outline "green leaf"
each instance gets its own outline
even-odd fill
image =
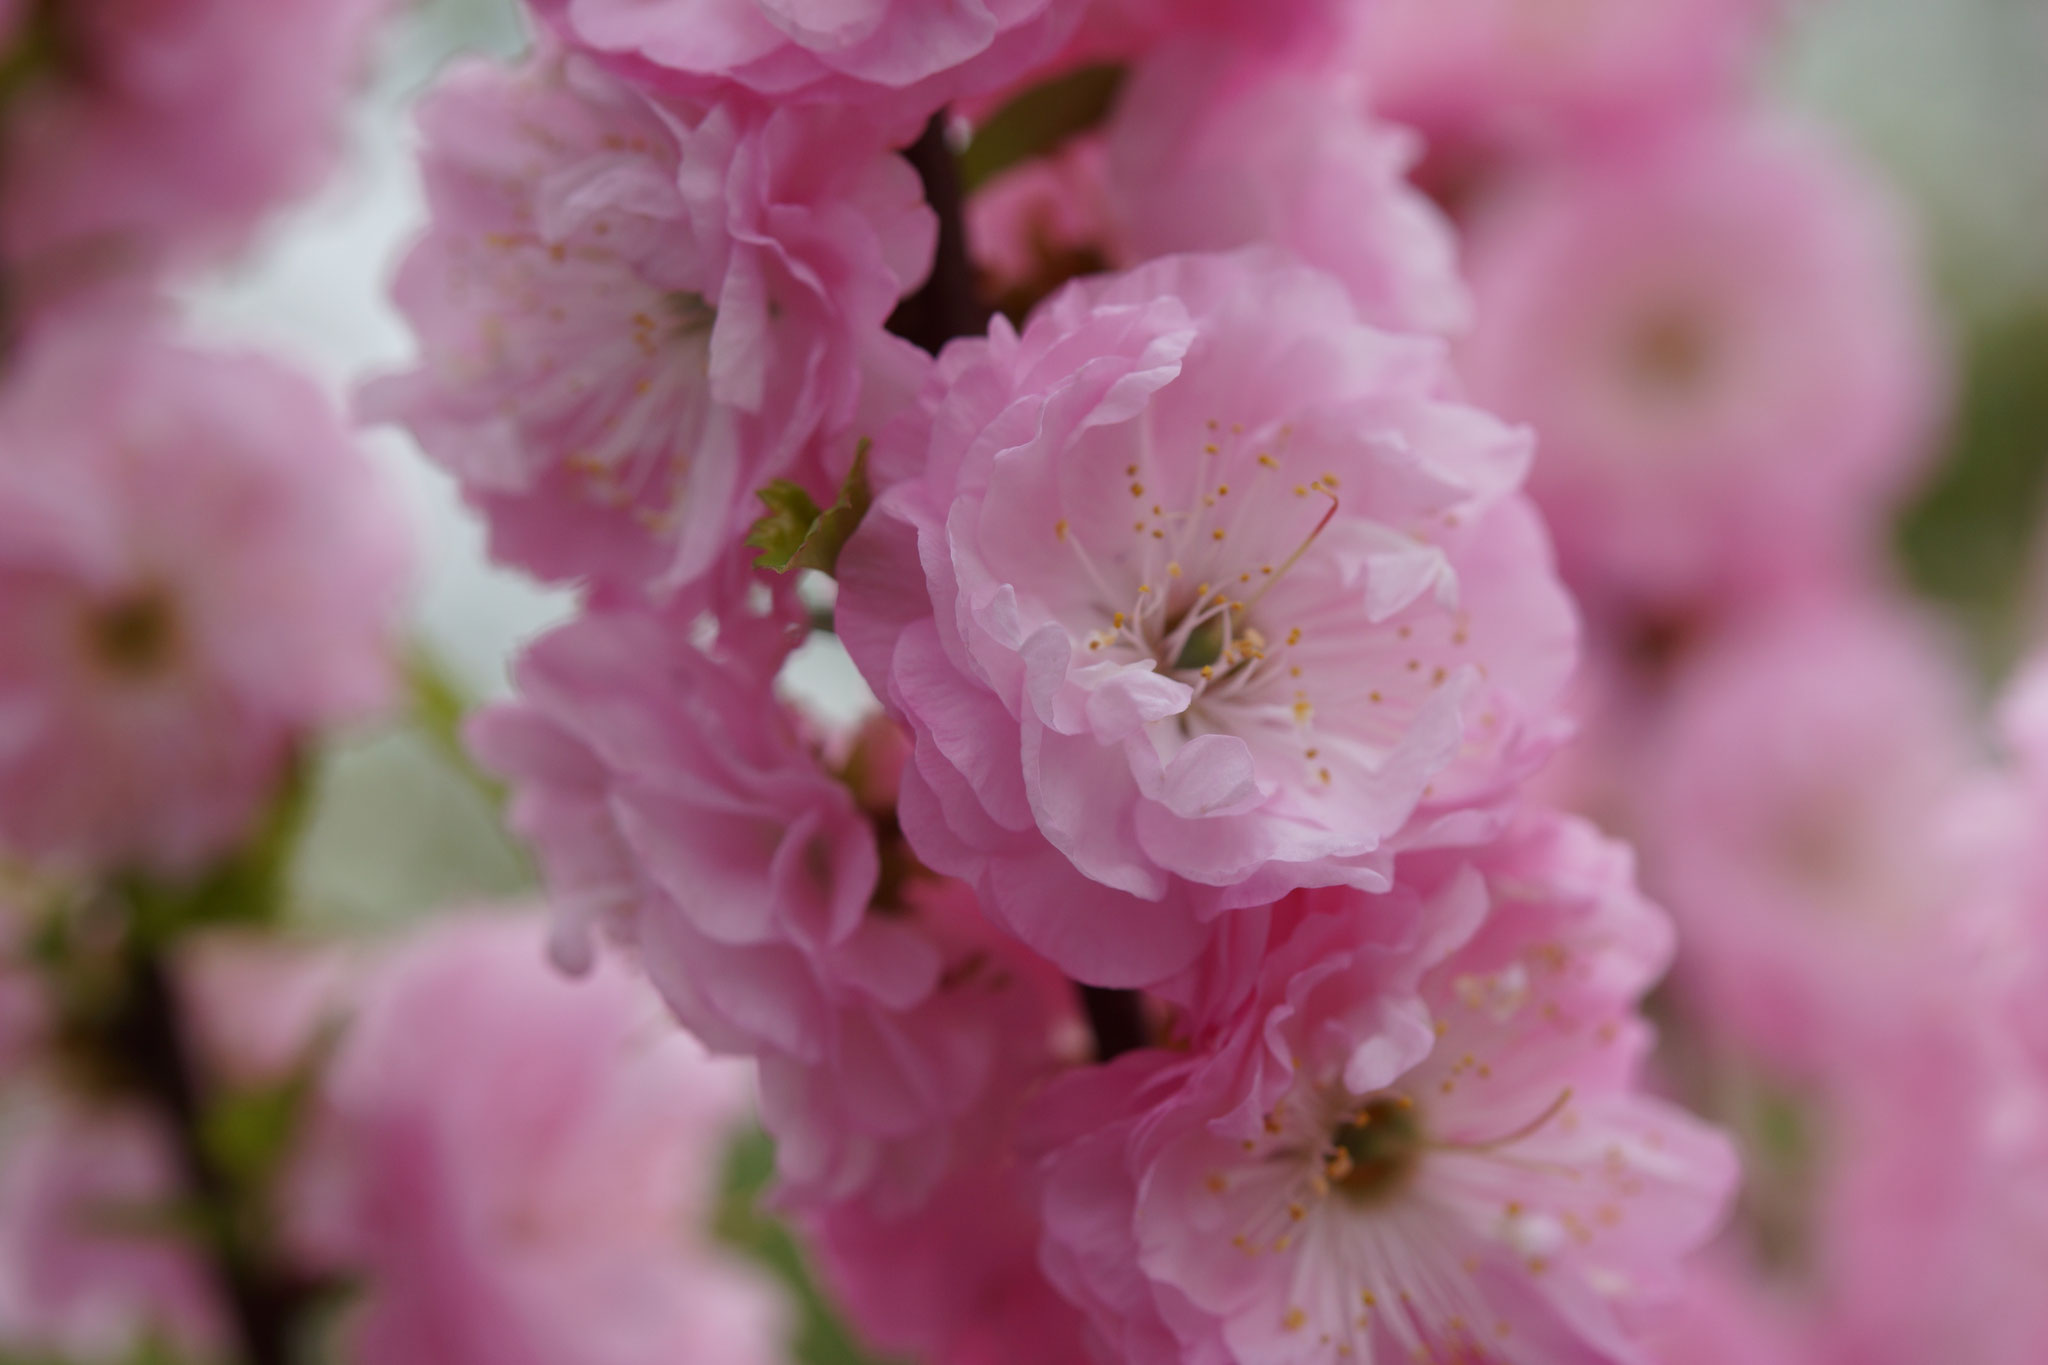
[[[2026,598],[2034,583],[2027,566],[2038,549],[2043,496],[2048,490],[2048,312],[2037,308],[1983,328],[1967,348],[1965,375],[1947,453],[1900,526],[1899,545],[1914,584],[1956,614],[1972,635],[1980,661],[1990,673],[2002,671],[2028,644],[2030,625]]]
[[[756,493],[770,511],[756,522],[745,543],[762,551],[755,565],[784,573],[794,568],[808,568],[834,574],[838,557],[872,504],[873,495],[864,464],[872,442],[863,437],[836,502],[822,513],[805,489],[787,480],[777,480]]]
[[[290,1158],[310,1107],[326,1048],[323,1042],[315,1044],[289,1077],[277,1083],[223,1094],[209,1105],[203,1121],[202,1140],[217,1166],[241,1189],[265,1189]]]
[[[970,193],[1008,168],[1051,151],[1077,135],[1099,126],[1109,116],[1127,74],[1124,68],[1113,64],[1084,66],[1021,93],[979,125],[959,160],[963,189]]]
[[[119,880],[120,893],[133,910],[133,928],[145,942],[166,943],[195,928],[215,926],[264,926],[279,923],[285,910],[287,876],[311,805],[312,761],[303,753],[294,756],[259,825],[241,847],[190,882],[176,883],[131,873]]]
[[[744,543],[763,552],[756,559],[756,566],[782,572],[792,568],[820,514],[816,503],[802,487],[788,480],[777,480],[757,491],[757,496],[768,509],[768,514],[757,520]]]
[[[463,738],[462,726],[473,705],[472,698],[435,652],[423,642],[416,642],[406,655],[405,675],[414,723],[453,773],[472,789],[491,814],[501,814],[507,799],[507,787],[476,764]]]

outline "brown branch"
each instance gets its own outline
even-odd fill
[[[942,110],[929,121],[920,137],[905,153],[922,180],[927,200],[939,219],[937,248],[932,270],[923,286],[901,302],[888,322],[888,329],[934,355],[952,338],[983,333],[990,313],[978,297],[967,242],[960,177],[956,158],[946,135],[947,114]]]
[[[952,338],[982,333],[988,324],[989,310],[977,295],[969,252],[958,162],[947,138],[945,110],[930,119],[919,139],[905,153],[923,181],[926,198],[940,221],[936,257],[928,280],[917,292],[905,298],[889,320],[889,330],[935,355]],[[1148,1045],[1148,1036],[1141,997],[1133,991],[1084,986],[1077,987],[1095,1041],[1098,1059],[1104,1061]]]
[[[1149,1031],[1144,1017],[1142,998],[1138,992],[1082,985],[1078,989],[1086,1016],[1096,1044],[1097,1061],[1106,1062],[1126,1053],[1149,1046]]]
[[[251,1241],[235,1184],[214,1160],[204,1136],[205,1104],[172,982],[156,949],[145,941],[135,941],[125,951],[125,1005],[117,1024],[115,1038],[134,1084],[169,1128],[183,1184],[207,1214],[206,1237],[212,1272],[224,1294],[246,1365],[290,1365],[300,1295],[273,1273]]]

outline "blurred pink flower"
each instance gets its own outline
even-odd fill
[[[402,522],[323,396],[308,381],[257,355],[203,352],[171,342],[147,319],[112,314],[63,320],[39,327],[0,391],[0,709],[0,849],[35,860],[190,871],[237,840],[281,779],[292,750],[320,727],[359,714],[383,700],[392,681],[389,650],[405,563]]]
[[[162,1132],[147,1114],[61,1098],[39,1087],[13,1086],[4,1135],[0,1140],[0,1352],[55,1353],[84,1361],[127,1360],[152,1338],[200,1358],[218,1348],[224,1326],[205,1269],[170,1215],[178,1186],[174,1157]]]
[[[245,930],[219,931],[192,936],[180,948],[176,964],[177,999],[196,1054],[203,1062],[208,1083],[223,1087],[259,1087],[279,1084],[307,1065],[317,1063],[346,1020],[364,970],[358,955],[338,946]]]
[[[1301,893],[1321,901],[1265,961],[1256,997],[1236,1020],[1180,1052],[1139,1053],[1056,1084],[1039,1107],[1037,1141],[1047,1144],[1045,1265],[1057,1284],[1088,1312],[1108,1359],[1163,1365],[1194,1359],[1262,1364],[1455,1358],[1621,1362],[1641,1359],[1627,1326],[1639,1307],[1675,1290],[1678,1259],[1710,1233],[1735,1177],[1733,1157],[1719,1135],[1631,1088],[1648,1036],[1633,1007],[1670,955],[1669,926],[1634,890],[1627,852],[1571,822],[1531,816],[1475,866],[1443,853],[1422,861],[1396,894],[1398,914],[1367,914],[1356,893]]]
[[[1380,1],[1362,5],[1355,0],[1177,0],[1093,0],[1059,64],[1132,60],[1177,37],[1188,36],[1226,44],[1245,56],[1289,59],[1348,51],[1348,40],[1359,30],[1359,17]]]
[[[1573,659],[1575,624],[1537,521],[1515,491],[1529,453],[1524,436],[1440,395],[1447,376],[1438,344],[1370,329],[1329,276],[1257,252],[1170,258],[1117,278],[1078,282],[1037,309],[1021,337],[999,318],[990,336],[949,345],[925,396],[925,419],[893,427],[874,451],[886,492],[840,560],[839,632],[864,674],[917,738],[902,797],[902,826],[926,863],[973,882],[991,914],[1071,975],[1101,985],[1154,984],[1196,958],[1215,915],[1308,883],[1383,886],[1389,849],[1417,811],[1480,802],[1526,772],[1552,739],[1550,708]]]
[[[1038,1262],[1039,1223],[1029,1171],[992,1152],[984,1163],[961,1170],[916,1213],[904,1218],[881,1217],[867,1202],[851,1201],[803,1211],[800,1218],[834,1298],[866,1343],[929,1365],[1080,1365],[1085,1359],[1080,1314],[1049,1284]]]
[[[1122,258],[1112,239],[1109,221],[1106,151],[1099,135],[1078,136],[1053,152],[1027,160],[990,179],[966,201],[966,234],[983,293],[1005,315],[1018,320],[1037,302],[1072,277],[1104,270]]]
[[[23,42],[34,45],[21,89],[11,95],[0,153],[0,247],[13,279],[37,295],[176,259],[216,255],[242,244],[267,210],[314,187],[338,152],[345,101],[367,69],[371,32],[387,11],[386,0],[98,0],[35,5]]]
[[[1855,162],[1809,127],[1746,118],[1703,122],[1566,162],[1491,203],[1472,228],[1469,257],[1478,318],[1462,357],[1476,399],[1537,428],[1541,451],[1530,486],[1550,521],[1566,576],[1598,621],[1615,602],[1679,607],[1778,592],[1788,583],[1860,569],[1875,552],[1888,514],[1928,455],[1942,366],[1900,210]]]
[[[1729,1257],[1706,1258],[1688,1272],[1682,1297],[1668,1310],[1655,1317],[1655,1326],[1646,1334],[1650,1344],[1649,1357],[1659,1365],[1817,1365],[1818,1360],[1794,1316],[1774,1300],[1757,1272],[1743,1267]]]
[[[548,969],[540,920],[510,912],[450,918],[399,949],[374,975],[323,1084],[313,1137],[295,1188],[294,1233],[315,1262],[364,1285],[346,1321],[344,1359],[387,1365],[648,1365],[675,1361],[783,1362],[786,1306],[766,1276],[708,1241],[724,1146],[745,1116],[745,1071],[711,1061],[663,1020],[653,996],[615,967],[571,983]]]
[[[643,613],[591,613],[538,642],[515,670],[525,701],[490,709],[471,727],[480,756],[514,783],[513,825],[537,846],[558,908],[557,956],[576,968],[591,961],[590,929],[600,925],[635,951],[680,1021],[716,1051],[759,1059],[764,1120],[779,1140],[782,1175],[822,1197],[883,1185],[897,1201],[915,1202],[943,1176],[956,1126],[970,1121],[978,1103],[1006,1100],[996,1083],[1006,1048],[1043,1057],[1055,1024],[1028,1006],[1032,968],[981,921],[965,888],[933,883],[895,848],[885,868],[871,817],[847,786],[825,771],[793,714],[765,701],[766,670],[698,649],[674,620]]]
[[[860,116],[880,118],[905,137],[948,100],[1004,87],[1053,54],[1082,12],[1085,0],[534,0],[533,9],[570,45],[607,55],[638,84],[701,97],[728,81],[774,99],[839,105]]]
[[[1950,807],[1963,791],[1975,753],[1963,664],[1929,623],[1889,600],[1823,598],[1764,613],[1731,627],[1681,667],[1656,739],[1641,759],[1640,830],[1654,890],[1669,903],[1685,935],[1678,980],[1695,996],[1698,1024],[1794,1069],[1813,1066],[1832,1048],[1864,1049],[1853,1037],[1860,1015],[1890,1009],[1896,988],[1925,970],[1929,938],[1964,895],[1974,854]]]
[[[1421,150],[1412,133],[1378,121],[1368,110],[1364,84],[1326,54],[1291,62],[1249,60],[1235,44],[1183,40],[1149,53],[1136,65],[1108,128],[1105,185],[1122,257],[1131,263],[1172,252],[1273,244],[1334,275],[1348,288],[1363,320],[1388,329],[1448,332],[1463,326],[1469,308],[1450,224],[1404,177]]]
[[[1357,50],[1381,108],[1390,116],[1419,127],[1432,137],[1512,141],[1634,133],[1647,122],[1698,112],[1740,91],[1760,54],[1763,39],[1783,0],[1382,0],[1358,6],[1362,16]]]
[[[396,293],[424,352],[419,369],[371,384],[362,399],[369,416],[405,423],[490,522],[493,556],[551,580],[676,589],[744,555],[739,543],[763,511],[753,492],[776,477],[794,478],[828,505],[856,454],[864,370],[918,372],[911,348],[882,332],[888,313],[928,270],[936,227],[913,170],[840,112],[761,107],[740,98],[697,107],[656,102],[579,59],[545,55],[516,70],[472,63],[457,70],[421,106],[431,225],[401,270]]]
[[[2039,1269],[2048,1262],[2048,1068],[2024,1060],[1988,1009],[1982,982],[1950,958],[1930,954],[1924,976],[1907,991],[1891,991],[1859,1062],[1839,1067],[1827,1131],[1834,1139],[1822,1169],[1817,1255],[1832,1360],[1849,1365],[1920,1365],[1937,1360],[1989,1365],[2034,1365],[2048,1348],[2048,1305],[2041,1297]]]

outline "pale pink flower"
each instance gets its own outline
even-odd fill
[[[317,946],[278,934],[223,930],[191,936],[180,947],[176,964],[177,997],[183,1019],[210,1085],[239,1088],[275,1086],[321,1060],[323,1052],[346,1020],[364,968],[357,955],[331,945]]]
[[[310,382],[257,355],[189,350],[139,318],[103,315],[40,326],[0,390],[0,697],[0,848],[33,860],[188,871],[234,843],[276,787],[294,750],[320,727],[362,713],[385,697],[391,680],[389,645],[405,562],[401,521],[327,401]]]
[[[1443,138],[1521,141],[1607,135],[1707,108],[1737,92],[1760,54],[1763,39],[1783,0],[1407,0],[1378,0],[1358,6],[1361,16],[1357,50],[1380,105],[1389,115]]]
[[[533,9],[570,45],[607,55],[636,82],[697,97],[728,81],[783,102],[821,102],[885,120],[900,134],[914,134],[918,124],[947,101],[1005,86],[1054,54],[1084,9],[1084,0],[534,0]]]
[[[1440,395],[1446,374],[1439,344],[1370,329],[1331,277],[1255,252],[1170,258],[1117,278],[1078,282],[1037,309],[1021,336],[999,318],[989,337],[951,344],[926,395],[924,423],[904,422],[875,447],[877,473],[893,481],[840,561],[839,630],[858,665],[917,738],[902,797],[902,826],[927,864],[973,882],[990,913],[1070,974],[1100,985],[1152,984],[1193,961],[1215,915],[1308,883],[1383,886],[1388,849],[1417,813],[1474,804],[1526,772],[1551,738],[1549,708],[1573,660],[1575,626],[1539,524],[1515,491],[1530,450],[1525,436]]]
[[[420,368],[366,389],[366,412],[407,425],[489,521],[494,556],[552,580],[676,589],[750,554],[739,543],[763,510],[754,490],[777,478],[794,478],[828,506],[856,453],[864,370],[893,372],[918,363],[881,328],[896,303],[928,270],[936,228],[914,172],[849,117],[832,110],[769,109],[738,98],[707,105],[660,104],[580,59],[544,54],[517,70],[473,63],[454,72],[421,108],[431,226],[402,268],[396,295],[423,349]]]
[[[2008,763],[1978,812],[1980,824],[1989,826],[2001,886],[1985,911],[1994,938],[1992,952],[2006,976],[2002,991],[2014,1037],[2031,1052],[2040,1075],[2048,1078],[2048,852],[2040,833],[2048,827],[2048,652],[2038,651],[2014,674],[1998,707],[1997,726]]]
[[[1033,306],[1070,278],[1106,270],[1123,259],[1112,239],[1105,149],[1100,135],[1080,135],[1053,152],[1029,159],[989,180],[966,201],[965,212],[967,236],[982,295],[1013,321],[1021,321]]]
[[[1634,892],[1627,853],[1572,822],[1532,815],[1475,866],[1443,853],[1409,867],[1390,905],[1369,906],[1357,892],[1298,892],[1310,908],[1266,962],[1256,996],[1234,1022],[1191,1040],[1191,1052],[1142,1052],[1056,1085],[1040,1106],[1049,1274],[1090,1315],[1105,1359],[1164,1365],[1185,1361],[1385,1365],[1414,1359],[1637,1362],[1632,1319],[1675,1286],[1679,1258],[1710,1232],[1734,1178],[1733,1158],[1720,1136],[1631,1087],[1649,1037],[1633,1006],[1670,954],[1668,924]]]
[[[1223,43],[1248,56],[1288,59],[1351,51],[1348,45],[1359,30],[1361,16],[1380,1],[1362,5],[1354,0],[1186,0],[1093,0],[1059,64],[1135,60],[1163,43],[1186,36]]]
[[[1030,1173],[1003,1154],[991,1153],[988,1160],[956,1173],[918,1212],[899,1218],[884,1217],[866,1202],[852,1201],[799,1211],[801,1224],[835,1302],[866,1342],[883,1351],[933,1365],[1078,1365],[1085,1360],[1080,1314],[1049,1283],[1038,1262],[1039,1221]]]
[[[1535,427],[1543,448],[1530,485],[1553,527],[1564,571],[1597,617],[1611,601],[1668,605],[1763,593],[1864,562],[1894,504],[1927,455],[1941,368],[1901,211],[1855,162],[1812,129],[1780,121],[1705,121],[1557,164],[1481,214],[1468,241],[1477,319],[1462,360],[1476,399]]]
[[[1450,224],[1404,177],[1421,152],[1418,138],[1373,117],[1357,75],[1328,58],[1292,62],[1248,60],[1235,44],[1183,40],[1152,52],[1135,66],[1107,132],[1108,162],[1104,176],[1117,242],[1126,261],[1138,261],[1170,253],[1271,243],[1336,276],[1351,293],[1364,321],[1394,330],[1453,331],[1463,325],[1469,308]]]
[[[1907,990],[1892,990],[1862,1052],[1837,1070],[1825,1132],[1832,1140],[1824,1161],[1814,1251],[1832,1355],[1840,1365],[1917,1365],[1938,1360],[1987,1365],[2033,1365],[2048,1348],[2048,1308],[2039,1292],[2039,1269],[2048,1259],[2048,1069],[2023,1059],[1989,1013],[1981,978],[1931,954],[1926,975]]]
[[[572,983],[548,968],[539,918],[507,912],[453,918],[401,947],[376,973],[322,1083],[313,1134],[294,1187],[293,1230],[312,1262],[362,1284],[345,1321],[343,1358],[383,1365],[644,1365],[674,1361],[779,1362],[785,1359],[783,1302],[767,1277],[708,1240],[725,1143],[744,1120],[745,1073],[710,1060],[662,1019],[653,995],[614,966]]]
[[[11,93],[0,157],[0,248],[13,278],[38,295],[176,259],[217,255],[244,242],[257,221],[278,202],[312,189],[335,158],[346,100],[367,67],[371,31],[387,12],[387,0],[62,0],[34,6],[34,24],[23,40],[38,45],[19,92]]]
[[[1007,1102],[998,1083],[1009,1051],[1043,1058],[1057,1023],[1036,1006],[1038,970],[982,922],[965,887],[931,881],[896,843],[879,850],[874,816],[825,769],[794,716],[764,698],[770,668],[699,649],[673,619],[638,612],[591,613],[536,644],[515,671],[525,701],[487,711],[471,729],[480,756],[514,783],[513,825],[536,845],[558,908],[557,954],[572,967],[590,961],[592,926],[631,946],[681,1022],[716,1051],[759,1059],[764,1120],[777,1137],[783,1177],[822,1198],[879,1185],[898,1201],[915,1202],[943,1175],[956,1130],[989,1101]]]
[[[92,1361],[127,1360],[152,1338],[203,1358],[221,1345],[224,1323],[203,1259],[169,1217],[180,1191],[177,1165],[168,1140],[151,1115],[59,1097],[38,1087],[16,1087],[0,1141],[0,1351]]]
[[[1650,1359],[1658,1365],[1812,1365],[1817,1361],[1797,1316],[1775,1300],[1757,1272],[1742,1266],[1731,1256],[1709,1258],[1688,1273],[1682,1298],[1668,1310],[1657,1315],[1648,1333]]]
[[[1927,622],[1885,599],[1821,599],[1768,612],[1731,627],[1687,661],[1674,681],[1659,734],[1640,758],[1639,827],[1656,892],[1668,902],[1685,934],[1679,981],[1693,995],[1702,1024],[1790,1066],[1811,1065],[1864,1012],[1889,1010],[1894,989],[1925,970],[1927,936],[1965,893],[1968,847],[1952,813],[1975,755],[1963,663]]]

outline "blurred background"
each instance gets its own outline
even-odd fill
[[[2048,380],[2048,0],[1824,0],[1799,12],[1766,76],[1784,97],[1830,123],[1892,176],[1919,214],[1928,271],[1942,298],[1962,381],[1944,457],[1900,522],[1896,542],[1910,581],[1956,621],[1973,645],[1987,690],[2048,617]],[[417,456],[404,435],[386,429],[367,438],[415,521],[418,700],[405,720],[349,739],[323,767],[314,829],[298,872],[300,903],[324,922],[388,921],[456,899],[517,894],[531,882],[521,856],[500,833],[486,792],[462,769],[452,730],[463,703],[505,690],[505,663],[516,645],[568,611],[567,599],[486,564],[480,529],[463,510],[447,477]],[[420,0],[387,29],[374,80],[353,114],[347,165],[322,194],[272,223],[259,250],[234,270],[195,283],[189,301],[202,334],[274,347],[302,362],[344,400],[357,378],[405,361],[410,342],[386,296],[394,260],[424,217],[413,162],[409,103],[439,68],[463,54],[515,52],[526,40],[510,0]],[[807,700],[842,715],[859,710],[866,694],[827,637],[819,636],[795,674]]]

